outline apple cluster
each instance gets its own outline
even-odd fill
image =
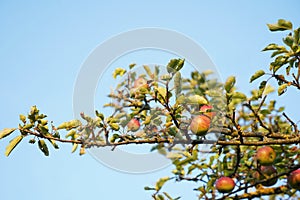
[[[268,146],[265,146],[258,149],[256,155],[256,159],[259,165],[258,169],[254,172],[253,177],[254,178],[259,181],[267,178],[268,180],[261,183],[261,185],[265,186],[266,187],[272,186],[276,184],[278,179],[276,176],[277,175],[277,171],[275,167],[273,165],[276,157],[276,153],[272,147]],[[235,187],[235,183],[233,179],[231,177],[227,177],[223,176],[218,179],[217,180],[215,184],[218,191],[218,192],[223,193],[227,193],[231,192],[234,188]],[[294,189],[300,190],[300,169],[297,169],[289,174],[288,178],[287,176],[287,181],[289,186]]]

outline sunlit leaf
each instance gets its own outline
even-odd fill
[[[113,78],[116,79],[118,75],[119,76],[123,76],[126,72],[126,70],[121,68],[116,68],[114,72],[113,73]]]
[[[38,141],[38,145],[39,149],[43,152],[45,156],[49,156],[49,151],[47,145],[45,141],[41,139],[41,140]]]
[[[285,83],[285,84],[280,85],[278,88],[278,94],[279,96],[283,94],[286,90],[288,86],[289,85]]]
[[[145,65],[143,65],[144,70],[145,70],[149,77],[152,77],[153,75],[153,74],[149,66]]]
[[[231,77],[228,77],[224,85],[225,91],[228,93],[230,93],[231,89],[234,87],[236,80],[234,76],[229,76]]]
[[[289,21],[287,21],[283,19],[279,19],[277,23],[275,24],[267,24],[268,27],[270,31],[280,31],[291,30],[292,28],[292,23]]]
[[[5,128],[1,131],[0,132],[0,139],[1,139],[9,135],[15,131],[17,129],[15,128]]]
[[[286,48],[283,46],[277,45],[279,44],[272,43],[270,44],[263,49],[262,51],[277,50],[285,50],[286,52]]]
[[[145,185],[144,190],[155,190],[157,189],[150,187],[146,186]]]
[[[6,148],[5,152],[5,156],[9,156],[13,149],[20,143],[24,136],[23,135],[19,135],[17,136],[11,140]]]
[[[71,153],[73,153],[77,150],[78,146],[78,144],[76,143],[74,143],[72,148]]]
[[[266,73],[262,70],[259,70],[257,71],[252,75],[250,79],[250,83],[257,79],[258,78],[264,75]]]
[[[156,191],[159,191],[165,183],[169,180],[171,179],[168,177],[163,177],[159,179],[156,183],[155,187]]]

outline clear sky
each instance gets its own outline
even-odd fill
[[[81,66],[92,50],[112,36],[133,29],[147,27],[156,27],[174,30],[186,35],[194,40],[205,49],[218,68],[220,74],[224,79],[230,75],[237,75],[237,86],[245,92],[257,85],[248,86],[249,78],[253,72],[260,68],[268,69],[269,54],[259,52],[263,47],[272,42],[281,40],[282,34],[271,34],[266,27],[266,23],[274,23],[280,18],[285,18],[293,22],[296,27],[300,26],[299,0],[275,1],[162,1],[114,1],[106,2],[87,0],[89,1],[32,1],[27,1],[0,1],[0,8],[0,89],[1,93],[0,104],[0,129],[7,127],[16,127],[19,122],[19,113],[27,113],[31,105],[36,105],[57,124],[73,118],[72,100],[75,81]],[[44,157],[37,147],[23,142],[14,151],[9,158],[4,157],[5,147],[10,138],[0,141],[0,199],[15,199],[46,200],[55,199],[62,200],[97,199],[150,199],[150,193],[143,190],[144,186],[154,184],[158,178],[170,174],[171,167],[153,173],[138,175],[122,173],[103,166],[88,154],[82,157],[70,153],[71,145],[62,145],[60,151],[51,150],[49,157]],[[287,107],[287,112],[296,121],[300,119],[296,102],[300,99],[298,94],[291,89],[288,94],[289,98],[284,97],[279,101]],[[194,199],[196,194],[191,192],[191,188],[197,184],[175,184],[169,188],[170,194],[181,195],[183,200]]]

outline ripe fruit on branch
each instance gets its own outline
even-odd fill
[[[232,178],[228,177],[223,177],[219,178],[216,182],[216,189],[221,193],[227,193],[231,192],[234,189],[235,185],[235,184]]]
[[[200,112],[204,113],[203,114],[207,116],[211,119],[216,115],[216,112],[212,112],[213,106],[209,105],[204,105],[200,108]]]
[[[270,177],[271,176],[275,176],[277,174],[277,170],[272,166],[261,166],[260,168],[260,172],[256,171],[253,175],[253,177],[257,179],[258,180],[262,180]],[[278,178],[271,178],[271,179],[263,183],[262,184],[262,185],[268,187],[268,186],[272,186],[277,183]],[[260,173],[261,171],[261,175]]]
[[[211,120],[208,116],[204,115],[196,115],[192,120],[190,124],[190,128],[193,133],[199,136],[202,136],[206,134],[210,126]]]
[[[133,87],[136,88],[146,88],[146,90],[149,86],[147,82],[147,80],[142,77],[140,77],[134,81],[134,83]]]
[[[267,166],[272,165],[276,157],[276,153],[273,149],[273,148],[269,146],[266,146],[259,148],[257,151],[256,157],[258,161],[261,165]]]
[[[294,171],[290,173],[290,174],[287,179],[288,183],[290,187],[295,189],[300,190],[300,169],[298,169]]]
[[[132,118],[128,123],[127,125],[128,131],[132,131],[133,132],[137,131],[140,127],[140,123],[138,119],[136,118]]]

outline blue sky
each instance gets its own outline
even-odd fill
[[[271,34],[266,27],[266,23],[274,23],[279,18],[284,18],[292,21],[296,27],[300,26],[299,2],[295,0],[279,1],[169,1],[112,1],[108,2],[94,1],[32,1],[0,1],[0,8],[0,67],[0,89],[1,93],[0,104],[0,129],[17,126],[19,113],[27,113],[31,105],[36,105],[57,124],[73,118],[72,96],[77,75],[82,64],[91,52],[100,44],[114,35],[137,28],[150,27],[158,27],[177,31],[188,36],[201,45],[217,66],[220,74],[224,79],[230,75],[236,75],[238,87],[245,92],[255,85],[248,86],[249,78],[253,72],[260,68],[267,69],[270,61],[268,53],[260,53],[261,49],[271,42],[280,41],[283,34]],[[33,146],[24,142],[7,158],[3,155],[8,139],[0,141],[1,185],[0,199],[57,199],[66,200],[89,199],[150,199],[150,193],[144,191],[143,187],[154,183],[159,177],[168,175],[171,168],[167,168],[150,174],[136,175],[117,172],[100,164],[89,155],[80,157],[76,154],[70,154],[71,146],[63,144],[60,151],[52,150],[50,157],[45,157]],[[279,101],[287,107],[287,112],[295,121],[299,120],[299,115],[294,107],[299,96],[293,89]],[[176,195],[182,194],[183,200],[190,199],[195,199],[195,194],[188,189],[196,184],[178,184],[169,188],[170,193]]]

